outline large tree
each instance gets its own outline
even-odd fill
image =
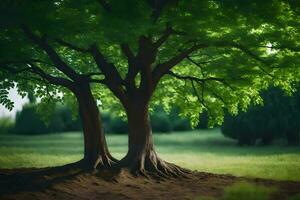
[[[28,54],[23,54],[23,43],[31,42],[46,52],[52,63],[58,67],[56,73],[74,82],[78,76],[95,83],[94,90],[106,108],[122,105],[128,119],[129,133],[128,154],[117,164],[136,173],[154,172],[163,175],[178,175],[182,169],[159,158],[154,148],[149,117],[149,107],[161,103],[167,111],[171,105],[176,104],[181,108],[182,114],[190,117],[193,125],[197,124],[201,111],[208,111],[211,125],[222,122],[225,108],[231,113],[235,113],[240,109],[246,109],[251,101],[260,103],[259,91],[271,84],[279,86],[291,92],[293,82],[299,79],[299,38],[300,31],[299,2],[291,0],[262,1],[216,0],[205,1],[193,0],[188,1],[172,0],[129,0],[125,1],[109,0],[80,0],[76,1],[66,0],[43,2],[35,2],[27,0],[15,5],[11,4],[3,10],[6,25],[1,34],[2,41],[14,43],[18,42],[19,52],[27,60]],[[29,53],[32,64],[35,59],[45,55],[31,45]],[[53,69],[42,63],[38,63],[39,67],[53,74]],[[51,43],[57,51],[55,58],[48,51]]]
[[[101,82],[101,79],[93,79],[93,76],[99,74],[93,72],[93,66],[86,70],[80,68],[90,64],[82,59],[74,61],[66,57],[72,54],[64,54],[64,50],[60,45],[52,44],[50,38],[47,37],[45,33],[52,30],[52,28],[44,26],[51,22],[51,18],[56,16],[55,2],[38,2],[28,1],[21,3],[17,1],[6,1],[1,6],[1,27],[0,50],[1,54],[0,63],[0,103],[12,110],[13,104],[8,97],[9,90],[17,86],[19,93],[24,97],[26,93],[35,95],[41,99],[39,106],[39,111],[44,119],[53,111],[56,102],[69,103],[70,106],[78,105],[79,115],[82,122],[84,137],[84,158],[75,164],[88,170],[97,168],[110,167],[117,160],[112,157],[108,149],[100,116],[97,103],[92,93],[91,83],[96,82]],[[44,33],[38,32],[35,26],[39,27]],[[69,34],[68,29],[64,33]],[[60,44],[61,41],[55,41]],[[32,30],[31,26],[35,27]],[[36,9],[39,9],[38,13]],[[59,13],[58,16],[63,13]]]

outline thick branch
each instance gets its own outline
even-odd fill
[[[64,62],[53,48],[47,43],[46,38],[42,38],[34,34],[27,26],[23,25],[22,28],[25,34],[30,40],[36,44],[45,51],[51,60],[54,64],[56,68],[65,74],[65,75],[74,80],[79,79],[80,77],[75,71]]]
[[[168,24],[166,27],[166,28],[161,36],[154,44],[154,48],[158,48],[164,43],[165,43],[170,36],[173,32],[173,31],[172,27]]]
[[[156,85],[162,76],[166,74],[172,68],[176,65],[178,64],[193,52],[202,48],[208,47],[208,45],[206,44],[199,44],[192,46],[192,47],[185,50],[180,53],[172,58],[168,61],[164,63],[160,64],[159,63],[153,71],[154,83]]]
[[[4,70],[9,73],[13,75],[17,75],[18,74],[26,71],[30,71],[32,69],[29,67],[25,67],[20,69],[12,68],[14,67],[9,67],[9,64],[1,63],[0,62],[1,67],[0,65],[0,71],[1,69]]]
[[[0,63],[2,65],[1,68],[9,72],[10,74],[15,75],[21,73],[26,72],[26,71],[37,75],[41,77],[45,80],[53,84],[70,88],[71,90],[72,85],[73,85],[71,81],[67,79],[60,77],[56,77],[51,75],[47,73],[37,66],[31,62],[27,61],[22,62],[20,61],[12,62],[14,61],[9,61],[9,63],[7,62]],[[26,67],[22,67],[21,69],[17,69],[13,67],[8,67],[14,64],[18,64],[17,65],[21,64]]]
[[[133,89],[135,86],[134,81],[136,74],[137,76],[138,70],[138,69],[136,57],[131,50],[128,44],[122,44],[121,47],[122,52],[123,52],[127,59],[128,63],[128,71],[126,75],[125,82],[128,89]]]
[[[106,84],[109,88],[120,100],[124,102],[126,98],[124,94],[125,94],[124,90],[122,86],[124,82],[116,68],[112,63],[107,62],[107,61],[104,56],[101,52],[96,45],[92,45],[90,49],[93,57],[98,67],[103,73],[105,77],[105,79],[100,81],[92,80],[92,82],[97,82]]]
[[[98,67],[103,73],[106,79],[109,83],[109,84],[113,85],[118,84],[116,85],[121,85],[123,81],[120,75],[115,66],[111,63],[107,62],[107,61],[104,56],[101,52],[96,45],[92,45],[91,48],[91,52],[94,59]]]
[[[134,54],[130,48],[128,44],[125,43],[120,45],[122,51],[127,58],[129,62],[132,62],[135,57]]]
[[[61,77],[56,77],[51,75],[47,73],[37,66],[35,64],[31,63],[29,65],[31,68],[33,73],[38,74],[38,75],[52,84],[66,87],[70,89],[72,89],[74,83],[69,80]]]
[[[91,51],[88,49],[84,49],[86,48],[79,47],[75,45],[65,41],[61,39],[57,39],[59,38],[55,39],[55,41],[61,45],[73,50],[84,53],[88,53]]]

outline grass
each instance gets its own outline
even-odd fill
[[[225,200],[241,200],[239,199],[248,200],[268,200],[271,193],[275,192],[276,190],[275,188],[262,186],[253,184],[246,182],[241,182],[233,184],[233,185],[226,188],[225,189],[224,194],[222,199]]]
[[[238,182],[232,185],[225,188],[224,193],[221,199],[224,200],[266,200],[270,199],[270,195],[275,192],[276,192],[276,188],[272,187],[268,187],[247,182],[243,181],[244,182]],[[196,200],[215,200],[215,198],[211,197],[207,197],[203,196],[205,197],[200,197]]]
[[[218,129],[211,130],[184,132],[179,132],[171,134],[158,134],[154,137],[157,150],[162,158],[177,164],[181,166],[195,170],[215,173],[230,174],[238,176],[244,176],[266,178],[280,180],[300,180],[300,146],[296,147],[290,147],[280,144],[269,146],[243,147],[237,146],[235,141],[223,137]],[[62,165],[68,163],[78,160],[82,157],[83,149],[83,141],[81,133],[64,133],[58,134],[32,136],[0,135],[0,168],[39,167]],[[127,135],[108,135],[107,138],[110,149],[113,155],[118,158],[122,158],[125,154],[127,150]]]

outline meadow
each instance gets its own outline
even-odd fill
[[[237,176],[243,176],[265,178],[279,180],[289,180],[300,181],[300,146],[292,147],[279,143],[269,146],[240,147],[236,143],[236,141],[226,138],[221,134],[219,129],[212,129],[210,130],[198,130],[186,132],[177,132],[169,134],[155,134],[154,138],[157,150],[162,158],[186,168],[194,170],[223,174],[231,174]],[[32,136],[0,134],[0,168],[44,167],[61,165],[79,160],[82,156],[83,152],[83,141],[82,134],[78,132],[71,132],[69,133],[64,133]],[[122,158],[125,154],[127,150],[127,136],[123,135],[107,134],[108,144],[113,155],[118,158]]]

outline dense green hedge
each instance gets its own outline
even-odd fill
[[[191,126],[189,120],[186,118],[179,117],[179,111],[177,108],[173,108],[170,113],[166,113],[161,107],[156,107],[153,112],[152,112],[150,117],[151,119],[152,131],[155,133],[169,133],[173,131],[182,131],[191,130]],[[106,132],[109,133],[115,133],[120,134],[127,133],[128,131],[127,122],[125,121],[121,118],[120,117],[112,116],[108,113],[104,113],[103,115],[102,113],[102,118]],[[208,126],[208,117],[206,113],[203,113],[200,117],[200,121],[201,123],[196,127],[202,129],[209,127]]]
[[[54,113],[51,117],[47,123],[43,121],[38,113],[36,112],[37,106],[36,104],[26,104],[20,112],[17,113],[15,122],[15,126],[13,132],[17,134],[44,134],[48,133],[61,132],[74,131],[81,130],[81,125],[79,119],[75,120],[72,120],[72,113],[70,109],[64,106],[56,106]]]
[[[82,130],[80,119],[72,120],[72,114],[70,109],[65,106],[57,105],[53,113],[47,123],[46,123],[41,119],[41,115],[37,113],[37,106],[34,100],[29,103],[24,105],[22,110],[18,112],[16,116],[15,123],[10,119],[3,119],[0,122],[0,132],[13,132],[17,134],[44,134],[57,132],[78,131]],[[179,117],[179,110],[176,108],[172,109],[170,113],[166,113],[161,107],[157,107],[150,115],[151,120],[153,132],[158,133],[169,133],[173,131],[182,131],[191,130],[190,121],[186,118]],[[122,119],[121,117],[113,116],[109,113],[104,113],[101,115],[105,130],[108,133],[124,134],[128,132],[127,122]],[[197,128],[207,128],[207,116],[204,112],[200,117],[201,122]]]
[[[280,89],[272,88],[262,93],[264,104],[263,106],[253,106],[246,112],[241,113],[236,116],[227,115],[221,129],[223,134],[226,136],[238,140],[239,145],[253,145],[257,143],[257,141],[261,141],[261,143],[266,145],[272,143],[273,140],[277,138],[286,138],[288,145],[296,145],[300,143],[300,94],[299,92],[292,96],[286,96]]]

